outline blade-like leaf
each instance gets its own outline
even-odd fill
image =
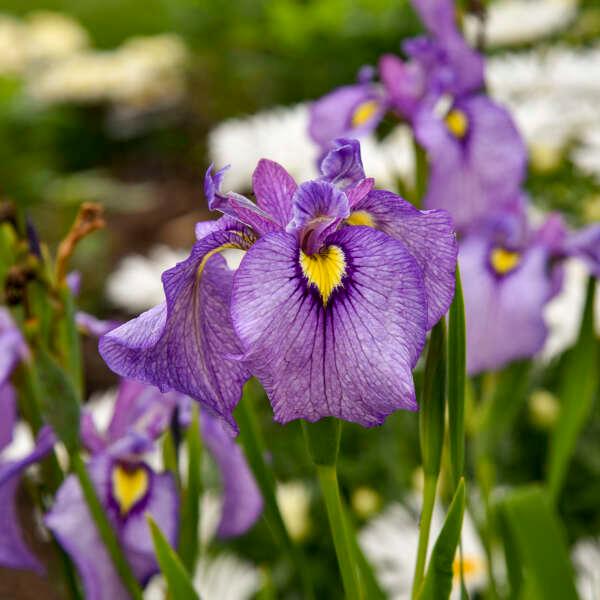
[[[444,437],[446,360],[445,323],[443,318],[433,329],[431,333],[425,366],[423,389],[420,410],[420,443],[424,474],[436,476],[439,474]]]
[[[574,450],[578,436],[591,410],[599,381],[599,366],[598,345],[595,338],[594,321],[594,301],[596,282],[591,276],[588,283],[585,307],[577,342],[565,358],[559,391],[561,405],[560,414],[551,441],[547,480],[551,497],[555,501],[561,489],[570,459]]]
[[[170,596],[174,600],[199,600],[199,596],[195,590],[188,574],[184,566],[150,515],[148,515],[147,520],[151,530],[157,561],[166,581]]]
[[[523,569],[526,576],[524,587],[528,589],[527,596],[521,593],[521,597],[543,600],[574,600],[578,598],[573,579],[573,573],[561,526],[543,490],[538,485],[515,490],[500,503],[500,510],[503,511]],[[516,581],[514,573],[510,581]]]
[[[459,268],[457,264],[456,275],[455,296],[449,311],[448,326],[448,357],[447,394],[449,425],[449,435],[450,457],[454,486],[456,486],[464,470],[465,436],[464,414],[465,410],[466,356],[466,338],[464,304]]]
[[[45,349],[40,349],[36,354],[34,360],[41,385],[41,409],[45,422],[51,425],[57,437],[62,441],[69,452],[73,452],[79,446],[80,401],[78,393],[71,380],[65,371]]]
[[[465,490],[464,479],[461,479],[458,486],[442,527],[432,551],[422,588],[418,600],[443,600],[449,598],[452,588],[454,573],[454,562],[461,535],[465,503]]]

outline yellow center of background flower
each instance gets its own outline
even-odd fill
[[[462,111],[458,109],[452,109],[447,115],[445,119],[446,125],[449,131],[457,138],[462,138],[466,135],[468,127],[468,120],[466,114]]]
[[[521,256],[519,252],[512,251],[499,247],[493,249],[490,255],[490,262],[494,270],[499,274],[506,274],[516,268],[520,262]]]
[[[481,560],[477,557],[463,556],[462,565],[462,570],[465,580],[468,580],[482,571],[484,567]],[[460,580],[461,568],[460,557],[457,555],[453,563],[453,575],[455,580]]]
[[[374,221],[371,215],[366,211],[361,210],[352,212],[346,220],[346,225],[357,226],[365,226],[374,227],[375,225]]]
[[[375,115],[378,110],[379,106],[378,102],[374,100],[369,100],[360,104],[356,109],[353,114],[351,121],[353,127],[360,127],[366,123]]]
[[[116,466],[112,472],[112,484],[113,494],[120,508],[122,516],[127,514],[132,507],[143,498],[147,492],[149,483],[149,478],[146,469],[140,467],[133,470],[126,469],[121,466]]]
[[[340,285],[346,269],[346,263],[343,251],[338,246],[329,246],[320,252],[310,255],[308,255],[301,251],[300,256],[300,264],[304,275],[310,284],[315,286],[318,290],[325,306],[334,289]]]

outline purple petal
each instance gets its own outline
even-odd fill
[[[583,259],[591,272],[595,277],[600,278],[600,224],[593,224],[569,235],[565,243],[564,250],[567,255],[571,256],[575,256]]]
[[[325,306],[319,293],[303,274],[299,261],[300,248],[295,238],[287,234],[272,234],[261,240],[249,250],[236,274],[232,299],[232,313],[235,328],[246,352],[245,359],[266,390],[274,410],[275,419],[282,423],[299,418],[314,421],[326,416],[332,416],[370,426],[381,424],[388,415],[398,409],[417,409],[411,372],[423,347],[426,327],[426,301],[421,271],[412,256],[400,242],[383,233],[367,227],[346,227],[328,237],[327,244],[338,248],[344,256],[344,272],[340,286],[329,296]]]
[[[67,286],[71,292],[71,294],[75,297],[79,296],[81,285],[81,273],[78,271],[73,271],[67,274],[66,279]]]
[[[385,111],[384,101],[380,93],[373,84],[357,84],[339,88],[313,103],[310,109],[309,133],[313,140],[322,147],[326,147],[332,140],[350,135],[359,137],[373,130],[381,120]],[[353,118],[358,108],[370,102],[377,103],[377,108],[367,120],[359,125],[353,124]]]
[[[39,561],[26,545],[21,532],[16,501],[16,496],[21,476],[27,467],[40,460],[49,453],[55,441],[54,435],[49,428],[43,428],[39,433],[34,450],[22,460],[0,463],[0,532],[0,566],[17,569],[27,569],[41,573],[45,570]]]
[[[226,433],[220,422],[203,411],[201,415],[201,432],[203,441],[215,460],[220,470],[224,492],[224,501],[222,513],[217,533],[222,538],[239,536],[246,532],[256,521],[262,512],[263,506],[262,497],[242,451],[231,436]]]
[[[463,102],[456,107],[466,115],[468,130],[464,139],[458,139],[449,132],[444,122],[427,110],[421,111],[415,121],[415,132],[418,142],[429,152],[430,174],[425,204],[429,208],[442,208],[449,211],[458,229],[462,229],[504,208],[511,208],[520,195],[520,187],[525,173],[526,151],[523,142],[514,125],[509,113],[483,96],[477,96]]]
[[[377,190],[372,192],[369,196],[355,207],[354,211],[365,211],[373,221],[373,226],[402,242],[411,253],[423,272],[428,309],[427,328],[431,328],[447,311],[454,295],[455,270],[458,250],[452,220],[447,212],[442,210],[420,211],[400,197],[390,192]]]
[[[163,392],[174,390],[191,396],[227,421],[235,429],[232,411],[240,397],[243,384],[249,375],[245,367],[232,357],[240,354],[240,348],[232,328],[229,307],[233,274],[227,267],[223,258],[212,254],[229,245],[247,247],[244,231],[222,231],[210,235],[195,244],[190,257],[162,275],[167,302],[150,310],[106,335],[100,341],[100,352],[110,368],[122,376],[155,385]]]
[[[90,335],[96,337],[100,337],[119,326],[121,323],[116,321],[108,320],[101,320],[87,313],[81,311],[77,311],[76,316],[76,323],[78,327]]]
[[[348,197],[340,190],[328,182],[320,181],[309,181],[300,185],[295,193],[293,201],[293,219],[287,227],[287,231],[297,233],[303,249],[309,254],[313,254],[319,250],[328,234],[335,230],[341,221],[349,215]]]
[[[264,211],[247,198],[234,192],[230,192],[224,195],[219,191],[223,176],[224,169],[222,169],[212,176],[212,164],[208,169],[205,176],[205,192],[208,202],[210,210],[217,210],[225,214],[250,227],[260,235],[265,234],[271,231],[276,231],[282,228]]]
[[[259,207],[267,213],[277,223],[285,228],[292,216],[292,198],[298,186],[291,175],[278,163],[267,159],[261,159],[252,175],[253,189]]]
[[[331,150],[326,154],[321,163],[320,168],[323,180],[333,184],[343,189],[359,182],[365,178],[364,168],[362,163],[360,145],[359,141],[355,139],[338,138],[333,141],[331,145]]]
[[[421,100],[425,96],[427,89],[427,80],[426,71],[415,61],[404,62],[395,55],[387,54],[381,57],[379,64],[380,77],[390,97],[390,103],[406,118],[411,119],[415,113]]]
[[[28,358],[29,352],[24,339],[19,329],[15,324],[8,309],[0,306],[0,385],[4,384],[10,376],[17,363]]]
[[[413,5],[425,25],[430,32],[439,37],[444,37],[448,32],[456,30],[454,6],[453,0],[413,0]]]
[[[7,382],[0,386],[0,452],[12,441],[13,435],[13,430],[16,423],[16,395],[13,386]]]
[[[464,239],[461,243],[459,256],[465,303],[467,334],[467,364],[469,373],[475,374],[485,370],[497,370],[511,361],[532,356],[542,348],[546,335],[546,327],[543,317],[543,307],[552,294],[552,283],[547,271],[549,253],[540,245],[533,246],[522,255],[520,264],[512,271],[501,277],[496,276],[488,266],[490,243],[484,238],[472,236]]]

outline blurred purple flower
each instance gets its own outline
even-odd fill
[[[231,411],[239,399],[243,382],[253,373],[263,383],[272,404],[276,420],[283,423],[298,418],[314,421],[329,415],[370,426],[379,424],[396,409],[416,409],[412,370],[424,344],[426,331],[446,312],[453,295],[456,243],[450,218],[445,211],[419,211],[395,194],[372,190],[374,182],[364,176],[358,141],[339,139],[323,162],[323,178],[297,185],[283,167],[269,160],[260,160],[252,179],[257,204],[238,194],[219,191],[224,171],[206,173],[205,188],[210,207],[226,214],[219,221],[197,227],[199,238],[188,259],[162,275],[167,301],[103,337],[99,349],[110,367],[120,374],[192,396],[234,428]],[[219,253],[232,248],[248,250],[236,272],[229,271]]]

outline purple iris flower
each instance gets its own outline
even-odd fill
[[[40,430],[34,448],[18,459],[8,459],[3,456],[10,447],[15,431],[17,416],[16,393],[9,380],[13,370],[20,361],[28,358],[29,352],[22,335],[7,309],[0,307],[0,532],[0,565],[8,568],[27,569],[42,572],[43,568],[39,561],[28,548],[24,540],[20,529],[16,502],[16,496],[20,479],[27,467],[39,461],[49,453],[55,441],[53,433],[46,427]]]
[[[543,316],[543,309],[546,303],[559,292],[562,284],[562,259],[574,255],[587,260],[593,274],[599,272],[600,226],[593,226],[581,232],[569,233],[559,215],[551,215],[541,227],[531,231],[521,214],[506,214],[471,232],[461,240],[459,257],[465,302],[467,334],[467,364],[469,373],[474,374],[487,370],[497,370],[512,361],[533,356],[542,348],[547,334],[547,329]],[[595,255],[594,262],[589,258]]]
[[[282,423],[299,418],[315,421],[328,415],[370,426],[379,424],[396,409],[417,409],[411,372],[424,345],[426,332],[446,311],[453,296],[457,248],[451,220],[446,211],[419,211],[400,197],[388,191],[373,190],[374,180],[365,178],[358,141],[340,139],[322,163],[323,178],[298,185],[280,164],[261,159],[253,175],[253,186],[257,204],[237,194],[220,192],[223,171],[206,173],[205,188],[210,207],[226,213],[220,220],[197,227],[199,238],[188,259],[163,274],[166,302],[102,337],[99,348],[108,365],[119,374],[190,395],[235,428],[231,412],[240,397],[243,383],[252,373],[261,381],[270,399],[276,420]],[[233,248],[247,251],[237,271],[230,271],[220,253]]]
[[[150,513],[171,544],[176,546],[179,523],[179,500],[174,480],[170,473],[156,473],[143,458],[143,454],[153,450],[155,441],[167,428],[177,407],[182,425],[189,424],[189,398],[176,393],[163,394],[155,388],[137,382],[123,380],[120,386],[111,420],[104,432],[98,430],[88,409],[83,411],[81,427],[82,441],[92,456],[88,468],[102,502],[137,577],[144,585],[157,570],[152,541],[145,517],[146,513]],[[59,490],[53,508],[46,516],[46,523],[75,562],[83,580],[87,598],[98,599],[127,598],[126,594],[86,507],[78,481],[71,475]],[[262,510],[262,499],[240,449],[215,420],[205,414],[201,414],[201,428],[203,440],[221,468],[225,492],[224,506],[218,532],[221,537],[241,535],[255,522]]]

